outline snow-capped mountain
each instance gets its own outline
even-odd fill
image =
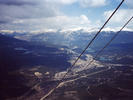
[[[28,32],[24,32],[16,31],[18,32],[8,31],[3,31],[0,33],[8,35],[17,39],[29,41],[43,43],[48,43],[56,45],[67,46],[72,48],[75,47],[82,48],[86,46],[89,41],[93,38],[96,33],[98,29],[93,29],[89,30],[85,29],[71,29],[67,30],[58,30],[36,31]],[[101,46],[111,39],[111,38],[117,31],[118,30],[109,29],[107,28],[102,31],[96,39],[93,45],[93,47],[97,47]],[[132,40],[133,35],[133,31],[130,30],[126,31],[122,31],[118,37],[112,42],[117,44],[122,43],[133,43],[133,38]]]

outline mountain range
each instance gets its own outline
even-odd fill
[[[16,100],[17,97],[21,100],[38,100],[38,98],[42,98],[60,79],[65,72],[66,74],[66,69],[71,66],[71,65],[87,44],[93,37],[96,33],[96,31],[88,32],[83,30],[67,31],[58,30],[53,32],[41,32],[37,33],[29,32],[14,32],[10,33],[6,32],[1,32],[0,37],[0,76],[1,80],[0,85],[1,90],[0,94],[1,99],[4,100],[8,99],[11,100]],[[125,78],[132,83],[131,77],[132,75],[133,53],[133,41],[132,37],[133,37],[132,31],[122,31],[118,36],[112,43],[97,59],[93,59],[96,53],[103,47],[105,43],[109,41],[116,32],[114,31],[102,31],[96,40],[79,60],[79,61],[76,65],[72,70],[73,73],[68,74],[66,81],[62,84],[67,84],[62,86],[61,86],[51,98],[55,98],[60,97],[58,100],[69,98],[70,100],[71,95],[75,95],[72,97],[82,100],[87,100],[87,98],[94,100],[99,100],[100,97],[106,98],[111,98],[110,94],[116,97],[121,97],[121,93],[127,96],[127,91],[130,92],[128,95],[130,99],[131,95],[129,94],[133,92],[129,89],[133,87],[129,83],[125,82]],[[93,65],[86,67],[86,66],[90,60],[94,60]],[[88,94],[86,90],[89,90],[93,95]],[[104,93],[106,88],[109,93]],[[123,80],[117,80],[121,77],[123,77]],[[120,95],[113,94],[114,91]],[[63,95],[59,92],[62,91]],[[120,82],[123,84],[125,85],[121,85]],[[87,78],[88,80],[83,79]],[[72,91],[71,89],[76,90]],[[127,83],[129,86],[128,88]],[[97,91],[93,90],[96,89]],[[81,89],[81,91],[78,90]],[[106,100],[112,100],[108,99]]]

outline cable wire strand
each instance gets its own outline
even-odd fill
[[[87,66],[91,65],[92,62],[97,58],[98,58],[98,57],[104,50],[104,49],[108,47],[111,43],[119,34],[128,24],[133,18],[133,15],[123,26],[111,39],[106,45],[105,43],[105,45],[96,55],[93,59],[93,60],[89,62],[89,65],[88,63],[86,67],[89,67]]]
[[[78,57],[72,65],[73,66],[69,67],[66,73],[63,77],[62,80],[66,77],[66,76],[71,70],[73,68],[80,58],[85,52],[93,42],[100,33],[105,26],[113,16],[123,3],[125,0],[122,0],[121,2],[110,16],[104,24],[96,34],[88,44]]]
[[[70,72],[72,68],[73,68],[80,58],[85,52],[88,48],[93,42],[100,33],[105,26],[113,16],[123,3],[125,0],[122,0],[120,3],[110,16],[103,25],[100,29],[92,39],[81,53],[72,65],[73,66],[69,67],[67,71],[63,77],[62,76],[61,82],[58,83],[56,87],[51,90],[42,98],[39,100],[44,100],[45,99],[53,92],[54,92],[55,89],[59,86],[62,81],[63,83],[63,81],[68,73]],[[52,91],[52,92],[51,93],[51,91]]]

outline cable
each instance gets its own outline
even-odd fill
[[[80,58],[85,52],[88,48],[93,42],[95,39],[100,33],[105,26],[116,12],[118,10],[125,0],[122,0],[115,10],[114,11],[107,20],[104,24],[96,34],[88,44],[82,52],[75,61],[72,65],[67,71],[66,73],[62,78],[60,83],[56,85],[58,86],[55,87],[51,90],[49,90],[51,91],[42,98],[39,100],[44,100],[46,98],[53,92],[54,92],[55,89],[59,86],[62,81],[63,83],[63,81],[66,76],[71,70],[73,67],[77,62]]]
[[[120,30],[116,33],[106,45],[99,51],[93,59],[94,60],[90,61],[90,63],[85,67],[88,67],[100,54],[100,52],[101,54],[108,45],[109,47],[109,45],[118,35],[125,27],[133,18],[133,15],[124,25]]]
[[[70,72],[72,68],[77,62],[80,58],[85,52],[88,48],[93,42],[95,39],[99,34],[102,30],[112,17],[122,4],[125,0],[122,0],[122,1],[117,7],[111,15],[100,29],[93,38],[88,44],[82,52],[75,61],[72,65],[67,71],[67,72],[62,79],[64,79],[69,72]]]

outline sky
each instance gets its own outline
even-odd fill
[[[9,30],[18,31],[16,30],[23,31],[34,31],[41,30],[39,31],[48,30],[74,29],[83,28],[92,29],[101,27],[109,16],[119,4],[122,0],[0,0],[0,30]],[[126,0],[117,12],[110,21],[106,27],[108,29],[119,29],[132,15],[133,17],[133,0]],[[131,21],[129,25],[128,24],[127,29],[132,29],[133,31],[133,21]]]

